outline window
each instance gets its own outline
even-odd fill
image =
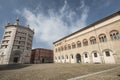
[[[88,42],[87,39],[84,39],[83,42],[83,46],[88,46]]]
[[[66,59],[68,59],[68,56],[66,54]]]
[[[97,57],[97,53],[94,53],[94,57]]]
[[[8,45],[5,45],[5,47],[6,49]]]
[[[64,49],[65,50],[67,50],[67,46],[65,44]]]
[[[79,40],[77,43],[77,47],[81,47],[81,42]]]
[[[61,51],[63,51],[63,47],[61,45]]]
[[[62,59],[64,59],[64,56],[62,56]]]
[[[55,52],[57,52],[57,48],[56,47]]]
[[[120,39],[120,35],[118,31],[117,30],[113,30],[110,32],[110,36],[112,40],[116,40]]]
[[[9,46],[7,45],[1,45],[1,48],[7,48]]]
[[[57,58],[60,59],[60,56]]]
[[[2,41],[3,45],[4,43],[8,43],[10,41],[8,40],[4,40]]]
[[[68,45],[68,49],[71,49],[71,45],[69,43]]]
[[[6,32],[5,33],[5,34],[9,34],[13,31],[8,31]]]
[[[95,37],[91,37],[90,40],[91,45],[94,44],[96,44],[96,38]]]
[[[111,56],[110,55],[110,52],[108,51],[105,52],[107,57]]]
[[[89,57],[87,56],[89,55],[85,54],[85,58]]]
[[[20,40],[19,43],[20,44],[21,44]]]
[[[21,41],[21,39],[23,38],[19,37]]]
[[[20,46],[17,46],[17,49],[20,49]]]
[[[107,40],[106,35],[104,34],[100,34],[99,37],[100,42],[106,42]]]
[[[58,48],[58,51],[60,51],[60,48]]]
[[[72,60],[73,59],[73,55],[71,55]]]
[[[11,37],[9,36],[4,36],[4,39]]]
[[[77,47],[76,46],[75,43],[72,43],[72,47],[73,49]]]

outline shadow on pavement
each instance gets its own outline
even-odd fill
[[[5,70],[13,70],[22,68],[27,67],[32,65],[28,64],[9,64],[7,65],[0,65],[0,71]]]

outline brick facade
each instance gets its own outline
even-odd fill
[[[53,61],[53,51],[48,49],[47,49],[37,48],[39,49],[34,49],[32,50],[31,59],[31,63],[52,63]]]

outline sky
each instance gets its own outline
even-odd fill
[[[14,24],[17,17],[20,19],[20,25],[21,25],[25,26],[29,24],[31,29],[34,29],[35,31],[34,37],[33,40],[33,49],[36,48],[41,48],[52,49],[53,47],[53,42],[54,42],[76,31],[87,26],[88,25],[93,23],[116,12],[120,10],[120,0],[0,0],[0,41],[2,40],[4,29],[4,27],[8,21],[9,22],[12,24]]]

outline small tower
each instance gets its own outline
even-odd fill
[[[19,18],[17,16],[16,21],[14,25],[19,25]]]
[[[9,26],[10,25],[9,20],[6,24],[6,26]]]

